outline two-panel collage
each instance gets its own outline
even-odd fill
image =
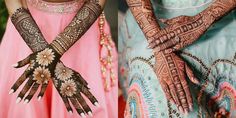
[[[0,0],[0,118],[236,118],[236,0]]]

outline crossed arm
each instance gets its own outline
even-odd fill
[[[160,83],[166,95],[167,99],[176,104],[178,109],[182,112],[188,113],[192,108],[193,104],[191,95],[188,87],[187,82],[185,79],[187,75],[194,83],[198,83],[191,70],[184,61],[175,54],[173,53],[169,54],[164,52],[158,52],[160,53],[155,53],[155,57],[156,61],[155,68],[156,75],[158,76]],[[129,6],[132,13],[141,29],[146,37],[147,41],[152,40],[154,40],[157,36],[158,32],[161,30],[159,25],[156,20],[150,0],[127,0],[128,6]]]
[[[21,67],[27,64],[29,64],[28,68],[16,82],[12,87],[10,93],[15,92],[22,83],[29,77],[28,81],[18,96],[17,102],[24,98],[26,92],[30,90],[29,94],[25,98],[25,103],[29,102],[41,84],[42,86],[40,93],[38,97],[40,99],[45,91],[48,83],[49,79],[52,79],[55,86],[62,98],[65,104],[68,111],[72,113],[72,109],[69,102],[70,101],[76,109],[79,114],[83,117],[85,112],[90,115],[92,111],[85,101],[81,94],[82,93],[89,98],[89,99],[94,105],[98,106],[98,102],[94,96],[90,92],[86,82],[79,73],[69,68],[64,66],[62,62],[59,61],[59,58],[88,30],[90,26],[94,23],[101,13],[105,1],[103,0],[98,1],[92,0],[87,1],[78,12],[74,18],[69,25],[65,28],[64,32],[60,33],[58,37],[54,40],[52,44],[47,43],[37,25],[30,14],[28,10],[22,8],[22,4],[26,9],[27,5],[22,1],[12,2],[12,0],[6,0],[7,6],[14,5],[14,7],[8,7],[9,13],[11,17],[13,23],[20,34],[26,43],[32,50],[34,53],[29,56],[25,59],[17,63],[14,67]],[[32,85],[32,89],[30,89]],[[82,107],[81,109],[80,104]]]

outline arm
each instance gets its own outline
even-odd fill
[[[55,70],[56,77],[52,78],[54,85],[58,91],[62,98],[65,104],[68,111],[72,113],[72,109],[69,103],[69,101],[71,101],[78,112],[82,117],[84,114],[82,108],[80,108],[79,104],[81,104],[83,108],[86,113],[91,114],[91,110],[82,97],[80,93],[81,92],[88,97],[91,102],[96,105],[98,105],[96,98],[91,94],[88,87],[87,88],[87,83],[82,77],[80,74],[73,70],[64,66],[62,62],[58,62],[58,63]],[[34,20],[30,14],[28,10],[22,8],[22,5],[14,1],[15,2],[11,3],[12,0],[7,0],[5,1],[9,11],[13,23],[20,34],[28,46],[35,52],[45,49],[48,45],[37,25]],[[29,78],[28,82],[18,96],[18,100],[25,99],[25,103],[29,102],[37,90],[40,84],[36,82],[31,78]],[[66,97],[65,94],[71,93],[71,90],[64,90],[65,86],[66,85],[70,85],[68,83],[73,84],[76,86],[77,90],[72,90],[77,93],[69,98]],[[21,81],[26,79],[28,77],[20,77],[17,81],[13,86],[11,92],[13,92],[17,90],[20,85],[25,81]],[[46,84],[43,84],[40,92],[38,98],[40,99],[43,95],[46,89],[48,83],[44,83]],[[70,76],[65,79],[62,79],[66,77],[63,77],[62,69],[66,70],[67,74],[70,73]],[[27,91],[30,91],[28,95],[24,98],[25,95]],[[33,89],[30,90],[28,89],[32,86]],[[78,99],[78,103],[74,100],[74,99]],[[26,8],[26,4],[23,5]],[[13,7],[11,6],[9,5],[13,5]],[[15,12],[13,11],[16,10]],[[30,83],[35,83],[33,84]]]
[[[236,7],[236,0],[215,0],[209,7],[198,14],[194,16],[181,16],[174,18],[166,20],[160,20],[163,22],[168,25],[166,27],[158,33],[156,38],[149,41],[150,42],[150,46],[152,49],[153,47],[156,52],[160,51],[165,50],[170,53],[176,50],[178,50],[193,43],[195,41],[202,35],[205,33],[210,26],[221,18],[226,15]]]
[[[155,53],[156,63],[155,67],[156,75],[159,76],[160,83],[166,95],[167,99],[171,101],[176,104],[178,109],[182,112],[186,113],[191,109],[193,104],[191,96],[187,83],[185,79],[186,78],[185,74],[187,74],[190,79],[194,82],[197,83],[192,72],[189,68],[184,61],[181,60],[178,56],[173,53],[169,54],[162,52],[158,53]],[[141,29],[146,37],[147,41],[155,39],[156,35],[160,30],[160,28],[156,20],[151,4],[150,0],[127,0],[128,6],[129,4],[130,9]]]
[[[83,37],[83,35],[97,19],[102,12],[102,10],[104,6],[105,0],[98,0],[100,1],[94,0],[87,0],[87,1],[83,6],[79,12],[77,14],[69,25],[65,28],[64,32],[60,33],[52,43],[52,47],[61,55],[63,55],[75,42],[79,40],[82,35]]]

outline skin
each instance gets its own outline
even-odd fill
[[[66,97],[60,94],[67,108],[68,111],[72,112],[72,109],[69,103],[69,101],[71,102],[76,109],[78,113],[82,116],[84,111],[90,115],[91,115],[91,110],[81,95],[79,93],[74,96]],[[70,70],[74,72],[72,79],[74,79],[77,85],[77,88],[80,90],[77,92],[82,92],[84,95],[88,97],[91,102],[95,105],[96,105],[97,101],[95,97],[89,92],[89,88],[87,86],[87,82],[76,72],[68,68]],[[30,88],[31,85],[32,87],[32,74],[31,70],[26,70],[13,86],[12,88],[13,92],[17,90],[20,85],[29,77],[29,79],[27,83],[24,87],[23,89],[17,97],[22,99],[27,92]],[[36,47],[32,47],[32,45],[28,44],[33,51],[37,51],[23,60],[19,62],[14,66],[18,68],[26,65],[30,63],[28,62],[34,61],[35,63],[35,59],[37,56],[37,54],[41,52],[41,49]],[[12,15],[13,11],[23,6],[24,6],[25,9],[28,6],[26,5],[25,7],[25,2],[19,1],[15,3],[9,0],[7,0],[6,3],[7,7],[8,5],[8,10],[10,14],[10,16]],[[32,89],[31,89],[29,94],[26,98],[28,101],[29,103],[29,101],[35,93],[38,87],[34,84]],[[45,92],[47,85],[48,84],[43,85],[40,93],[40,97],[42,97],[44,92]],[[52,65],[46,66],[46,68],[49,67],[49,69],[54,70],[55,68],[55,62],[53,62]],[[43,47],[44,46],[45,48],[48,47],[47,44],[39,44]],[[99,4],[103,4],[104,6],[105,1],[99,1]],[[36,67],[35,66],[32,68],[36,68],[41,64],[37,63],[36,62]],[[54,84],[58,91],[60,93],[60,91],[56,84],[54,82]],[[58,81],[59,85],[62,83],[64,83],[64,81]],[[55,51],[54,53],[56,57],[59,56]],[[36,27],[36,31],[37,30],[37,26],[36,24],[32,27]],[[95,21],[91,21],[91,23],[95,22],[96,19],[93,20]],[[39,31],[39,35],[42,35],[41,32]],[[12,4],[14,4],[14,7],[12,7]],[[42,36],[38,38],[40,39],[42,37],[44,36]],[[46,39],[41,39],[42,40],[40,41],[44,40]],[[84,34],[80,34],[81,36]],[[28,37],[24,37],[22,38],[26,38]],[[30,94],[30,98],[28,97]],[[79,10],[78,14],[80,12]],[[80,106],[81,104],[82,108]],[[21,4],[19,3],[22,2]],[[89,27],[91,26],[86,26]],[[53,73],[55,72],[50,72]]]

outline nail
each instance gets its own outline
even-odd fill
[[[18,63],[14,64],[13,63],[12,67],[17,67],[18,65]]]
[[[40,101],[42,97],[40,96],[36,99],[39,101]]]
[[[188,115],[188,110],[186,109],[184,109],[184,114],[187,115]]]
[[[9,92],[9,94],[12,94],[14,91],[12,88]]]
[[[82,113],[79,115],[83,118],[85,118],[86,117],[84,113]]]
[[[71,116],[73,114],[71,110],[69,112]]]
[[[27,104],[29,101],[30,100],[26,99],[23,104]]]
[[[154,50],[154,52],[160,52],[160,47],[156,47]]]
[[[91,118],[93,116],[91,111],[89,111],[88,114]]]
[[[183,113],[183,109],[180,105],[179,107],[179,111],[182,113]]]
[[[94,104],[96,107],[100,107],[101,106],[97,103],[99,102],[95,102]]]
[[[19,96],[16,101],[16,105],[17,104],[21,101],[21,98]]]
[[[190,105],[189,106],[190,111],[193,111],[193,107],[194,106]]]

